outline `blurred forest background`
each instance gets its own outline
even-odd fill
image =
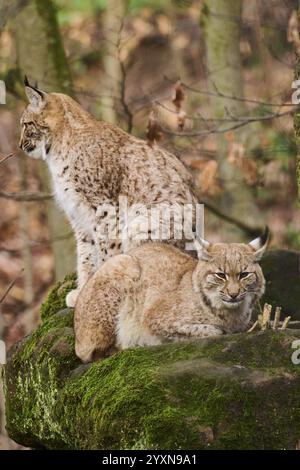
[[[213,241],[248,241],[267,223],[272,231],[272,246],[300,249],[300,216],[297,204],[296,169],[296,145],[294,140],[291,98],[296,56],[300,51],[296,0],[151,0],[0,0],[0,79],[5,81],[7,90],[6,105],[0,105],[0,335],[9,346],[33,329],[39,320],[39,307],[52,283],[74,269],[74,247],[71,230],[49,196],[51,192],[47,171],[43,163],[26,158],[18,149],[20,115],[25,105],[23,86],[24,73],[44,91],[60,91],[70,94],[97,118],[116,123],[135,135],[148,140],[151,146],[157,141],[180,157],[193,174],[199,200],[205,203],[205,237]],[[5,436],[3,402],[0,396],[0,448],[19,448]]]

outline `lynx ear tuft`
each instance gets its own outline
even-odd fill
[[[270,232],[268,227],[265,227],[263,234],[252,241],[248,244],[255,250],[255,260],[258,261],[261,259],[268,245],[269,240],[270,236]]]
[[[208,261],[212,258],[208,251],[209,248],[211,243],[200,237],[198,239],[194,241],[194,245],[197,252],[198,258],[200,260]]]
[[[31,85],[30,85],[27,77],[26,74],[24,78],[25,92],[27,97],[30,105],[36,110],[41,110],[45,104],[45,101],[46,93]]]

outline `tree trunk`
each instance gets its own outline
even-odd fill
[[[51,0],[33,0],[15,16],[13,23],[18,64],[21,71],[32,79],[37,81],[39,87],[48,91],[64,92],[72,95],[72,85],[71,76],[63,46],[57,22],[55,9]],[[70,238],[66,238],[67,234],[71,233],[71,229],[63,214],[53,202],[48,202],[47,207],[47,212],[54,257],[56,280],[60,280],[69,272],[74,271],[74,241]],[[40,174],[44,191],[49,191],[50,187],[49,178],[44,162],[40,163]]]
[[[224,94],[243,98],[243,78],[239,45],[240,41],[240,25],[242,9],[242,0],[208,0],[205,7],[205,26],[208,68],[210,73],[210,88],[215,94],[219,92]],[[238,164],[228,162],[229,148],[232,143],[245,145],[247,136],[251,130],[250,126],[227,134],[217,134],[219,173],[223,189],[220,202],[221,208],[251,226],[258,227],[260,218],[251,188],[246,185],[244,175]],[[246,115],[246,110],[243,102],[212,95],[211,104],[213,118],[221,119]],[[230,227],[234,239],[241,241],[242,232],[236,228]],[[216,127],[229,127],[231,123],[226,122],[222,124],[216,123]]]
[[[300,197],[300,108],[298,107],[295,112],[294,117],[294,127],[296,140],[298,151],[298,156],[297,175],[298,189],[299,199]],[[300,80],[300,55],[296,53],[297,57],[297,60],[295,70],[295,80]],[[300,4],[299,2],[298,15],[298,27],[300,28]],[[296,95],[300,96],[299,91]],[[299,36],[300,34],[300,30],[299,31]]]
[[[105,121],[115,124],[122,124],[121,114],[124,110],[124,106],[125,94],[125,81],[124,71],[122,68],[121,57],[122,35],[124,19],[126,14],[127,6],[127,0],[110,0],[109,4],[105,12],[103,20],[105,41],[105,50],[104,65],[105,79],[103,84],[102,117]]]
[[[0,0],[0,31],[2,31],[6,24],[8,20],[16,15],[22,8],[28,4],[30,0],[16,0],[12,2],[11,0]]]

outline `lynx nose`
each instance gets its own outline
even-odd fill
[[[235,292],[233,293],[229,293],[230,298],[233,300],[237,298],[239,294],[239,292]]]

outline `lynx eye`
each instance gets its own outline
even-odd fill
[[[239,279],[243,279],[247,277],[252,273],[248,272],[245,272],[247,271],[239,273]]]
[[[216,272],[215,275],[216,276],[221,279],[224,280],[228,279],[227,278],[227,277],[226,273],[220,272]]]

